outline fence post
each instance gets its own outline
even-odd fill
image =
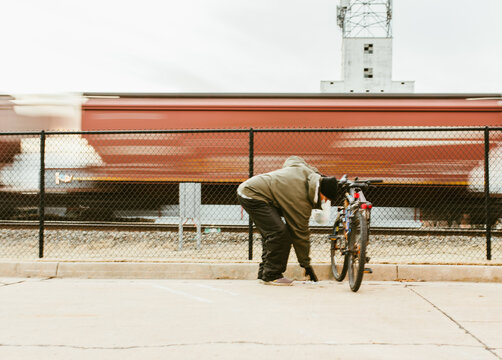
[[[249,135],[249,175],[250,179],[253,176],[254,172],[254,133],[253,128],[250,128]],[[250,217],[249,220],[249,227],[248,232],[249,230],[248,247],[248,259],[251,260],[253,259],[253,223]]]
[[[45,141],[46,135],[43,129],[40,134],[40,178],[39,201],[39,258],[43,258],[44,254],[44,229],[45,207]]]
[[[491,260],[491,234],[490,211],[490,195],[489,172],[489,128],[485,126],[484,135],[484,146],[485,144],[484,154],[485,158],[484,161],[485,187],[484,185],[485,199],[485,208],[486,230],[486,254],[487,260]]]

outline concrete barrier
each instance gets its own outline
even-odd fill
[[[0,277],[30,277],[45,278],[56,277],[57,273],[58,262],[33,262],[0,262]]]
[[[502,266],[490,266],[468,265],[398,265],[398,279],[405,281],[454,281],[477,282],[502,282]]]
[[[73,262],[23,261],[19,262],[9,261],[0,262],[0,277],[72,278],[113,279],[256,279],[258,266],[256,262],[242,263],[231,263],[145,262]],[[397,264],[370,264],[373,274],[365,274],[364,280],[375,281],[454,281],[477,282],[502,282],[502,266],[472,265],[419,265]],[[313,266],[320,280],[333,280],[330,264],[314,264]],[[305,279],[304,270],[295,264],[290,264],[284,276],[299,280]]]

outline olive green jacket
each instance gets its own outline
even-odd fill
[[[238,192],[246,197],[267,202],[275,207],[280,209],[288,227],[292,242],[299,262],[302,267],[310,266],[310,259],[309,255],[310,249],[310,236],[309,221],[311,214],[313,208],[320,208],[320,203],[319,199],[314,203],[318,184],[321,176],[316,168],[309,165],[301,158],[296,156],[291,156],[285,162],[282,168],[268,173],[257,175],[240,184]]]

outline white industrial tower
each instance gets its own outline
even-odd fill
[[[337,22],[342,31],[343,40],[342,45],[342,65],[343,81],[321,81],[321,91],[328,93],[412,93],[414,89],[414,81],[392,81],[392,32],[391,28],[392,10],[392,0],[340,0],[340,4],[337,8]]]

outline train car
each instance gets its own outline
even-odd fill
[[[15,156],[21,152],[21,147],[19,138],[14,136],[4,136],[0,135],[0,190],[5,186],[4,182],[3,169],[8,166],[13,162]],[[9,95],[4,95],[0,94],[0,133],[3,132],[14,131],[11,124],[15,122],[16,115],[14,111],[12,103],[13,97]]]
[[[498,94],[184,94],[150,94],[84,93],[81,98],[63,101],[65,110],[58,118],[44,114],[52,129],[83,130],[85,135],[49,136],[46,140],[46,187],[48,201],[57,206],[96,208],[100,215],[106,207],[111,214],[115,209],[144,208],[157,209],[178,202],[178,183],[183,182],[202,183],[202,203],[235,203],[235,186],[250,175],[250,133],[252,137],[253,174],[261,173],[279,168],[289,155],[300,155],[324,174],[338,176],[346,174],[363,178],[379,178],[385,181],[371,196],[376,205],[392,207],[415,207],[427,216],[434,218],[442,217],[454,207],[456,218],[465,213],[482,214],[484,181],[485,132],[460,129],[502,126],[502,96]],[[21,145],[13,148],[21,169],[36,155],[36,139],[20,139]],[[38,116],[32,114],[33,103],[11,100],[7,102],[18,106],[18,115],[32,130]],[[492,131],[489,138],[490,159],[500,153],[501,131]],[[16,124],[15,130],[22,131],[17,120],[10,118],[9,122],[2,121],[2,131],[13,131],[4,126]],[[496,181],[492,181],[492,196],[502,192]],[[132,133],[136,130],[167,131],[162,133]],[[38,178],[33,176],[32,189],[37,190]],[[11,191],[18,182],[17,178],[7,185]],[[98,132],[131,130],[122,134]],[[298,129],[304,132],[285,132],[280,129]],[[180,132],[176,130],[203,130],[207,132]],[[444,131],[428,131],[427,127],[442,128]],[[446,205],[438,205],[438,199],[447,199]],[[38,111],[43,107],[43,100],[37,100]]]
[[[502,98],[491,95],[409,95],[393,96],[291,95],[175,95],[85,94],[89,99],[82,105],[82,130],[162,130],[185,129],[276,129],[390,128],[388,132],[363,132],[255,133],[254,138],[255,173],[260,173],[279,167],[286,155],[297,154],[316,164],[323,173],[337,175],[346,173],[364,177],[376,177],[395,183],[469,185],[471,172],[484,158],[484,134],[480,132],[464,132],[392,131],[396,128],[430,127],[478,127],[502,125]],[[245,133],[222,133],[188,134],[173,133],[152,135],[94,135],[85,137],[107,165],[97,171],[96,177],[104,181],[117,179],[139,181],[160,180],[238,182],[248,177],[249,135]],[[493,134],[489,148],[494,149],[499,145],[500,134]],[[133,170],[128,164],[140,165],[144,171]]]
[[[425,218],[457,218],[466,213],[480,214],[477,221],[482,222],[485,141],[484,131],[450,131],[451,128],[502,126],[502,97],[498,94],[416,94],[394,95],[310,94],[108,94],[88,93],[82,107],[82,130],[188,130],[241,129],[247,132],[136,134],[89,134],[84,137],[103,161],[103,165],[89,169],[88,178],[101,183],[156,183],[199,182],[212,185],[213,193],[223,194],[225,199],[233,199],[234,186],[230,186],[225,194],[217,184],[236,184],[249,177],[249,129],[253,129],[253,173],[263,173],[280,167],[287,156],[299,154],[325,174],[339,176],[346,174],[363,178],[381,178],[385,185],[372,197],[381,206],[409,206],[419,208]],[[490,153],[498,153],[502,133],[491,132],[489,146]],[[310,132],[281,132],[277,129],[310,129]],[[445,131],[427,131],[427,127],[443,127]],[[448,199],[445,204],[439,205],[437,199]],[[339,129],[330,132],[311,129]],[[276,132],[259,132],[266,129]]]

